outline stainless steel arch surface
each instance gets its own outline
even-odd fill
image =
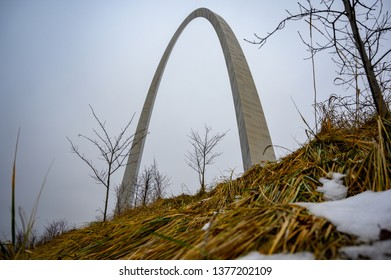
[[[166,65],[173,48],[180,35],[187,25],[195,18],[202,17],[208,20],[212,25],[216,32],[222,48],[229,76],[235,109],[240,141],[243,164],[244,171],[253,165],[265,161],[275,161],[275,156],[269,132],[257,91],[245,57],[239,43],[230,27],[223,18],[206,8],[201,8],[194,11],[184,20],[175,33],[169,43],[160,61],[152,81],[141,113],[134,140],[132,149],[129,156],[121,187],[117,204],[117,211],[121,212],[123,209],[131,207],[134,196],[134,183],[137,176],[153,108],[160,82]]]

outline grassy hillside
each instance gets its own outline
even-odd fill
[[[385,156],[386,149],[391,154],[384,137],[390,142],[390,137],[382,122],[373,119],[358,127],[342,125],[326,118],[320,132],[299,149],[275,163],[267,163],[262,167],[258,165],[250,169],[240,178],[219,183],[214,190],[202,196],[190,196],[184,195],[159,201],[147,207],[134,209],[105,223],[95,222],[84,228],[68,232],[24,255],[25,258],[34,259],[234,259],[254,250],[264,254],[282,253],[312,252],[317,259],[340,259],[338,248],[356,243],[355,237],[337,231],[334,225],[324,219],[313,216],[306,209],[293,204],[295,202],[323,202],[322,194],[315,191],[321,177],[326,177],[329,172],[337,172],[345,174],[344,183],[348,188],[348,197],[367,190],[380,191],[390,189],[391,177],[390,159]]]

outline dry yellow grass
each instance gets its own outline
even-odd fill
[[[340,259],[338,251],[340,247],[354,244],[356,238],[337,231],[335,227],[325,219],[311,216],[306,209],[291,204],[295,202],[319,202],[323,200],[322,195],[314,190],[319,185],[318,178],[327,176],[328,172],[337,172],[347,174],[345,181],[349,196],[368,190],[379,191],[390,189],[390,160],[385,151],[391,155],[389,131],[384,127],[389,127],[379,120],[373,119],[359,128],[338,126],[325,119],[321,130],[312,141],[275,163],[267,163],[264,167],[254,166],[240,178],[223,182],[216,186],[214,190],[202,196],[183,196],[161,200],[147,207],[133,209],[122,215],[104,223],[96,222],[84,228],[66,233],[52,241],[39,247],[23,257],[31,259],[234,259],[254,250],[264,254],[305,252],[312,252],[317,259]],[[210,228],[202,230],[208,222]]]

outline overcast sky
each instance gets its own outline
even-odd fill
[[[134,133],[142,106],[155,71],[168,42],[183,20],[196,8],[206,7],[223,17],[232,28],[242,47],[257,87],[273,143],[293,151],[306,141],[305,126],[294,106],[292,98],[309,124],[314,125],[311,61],[304,59],[308,54],[297,33],[299,29],[304,36],[308,36],[308,25],[294,21],[277,34],[261,49],[243,40],[254,39],[253,33],[263,35],[272,30],[286,14],[286,10],[297,11],[296,1],[268,1],[186,0],[85,1],[1,0],[0,5],[0,130],[0,239],[10,234],[11,179],[13,158],[18,127],[21,131],[17,159],[16,190],[16,204],[29,214],[49,166],[54,158],[54,164],[48,175],[37,213],[38,228],[54,220],[64,218],[77,227],[94,220],[104,205],[105,188],[91,180],[89,167],[76,156],[70,153],[69,137],[94,161],[98,155],[90,144],[77,137],[79,133],[92,136],[92,129],[98,127],[87,104],[92,105],[101,120],[106,122],[109,133],[114,137],[135,113],[135,118],[129,132]],[[207,20],[200,18],[190,23],[177,42],[166,68],[157,97],[146,142],[142,166],[151,164],[155,157],[160,171],[171,177],[171,184],[166,196],[196,192],[199,186],[197,174],[185,164],[184,156],[189,147],[187,136],[191,129],[201,131],[204,123],[212,126],[215,132],[230,131],[216,150],[224,153],[207,172],[208,181],[228,175],[232,168],[239,175],[243,170],[236,121],[228,76],[220,44],[213,28]],[[342,92],[332,84],[336,74],[329,55],[316,57],[318,94],[319,100],[325,100],[330,94]],[[122,181],[123,168],[114,177],[113,187]],[[284,149],[274,148],[279,158],[288,152]],[[115,201],[112,195],[108,204],[111,212]]]

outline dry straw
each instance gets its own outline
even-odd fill
[[[66,233],[52,241],[37,248],[24,257],[34,259],[234,259],[254,250],[264,254],[306,252],[312,252],[317,259],[340,259],[338,248],[356,243],[355,237],[337,231],[335,227],[325,219],[310,215],[307,210],[293,204],[295,202],[319,202],[323,200],[322,195],[314,190],[319,184],[318,178],[327,176],[329,172],[337,172],[347,174],[344,182],[348,189],[349,196],[368,190],[379,191],[390,189],[390,144],[389,123],[373,118],[359,126],[345,125],[339,120],[337,124],[329,114],[323,118],[321,131],[310,141],[299,149],[275,163],[268,163],[263,167],[255,166],[238,179],[225,181],[216,186],[214,190],[201,196],[182,196],[158,201],[150,206],[133,209],[125,214],[104,223],[96,222],[84,228]]]

